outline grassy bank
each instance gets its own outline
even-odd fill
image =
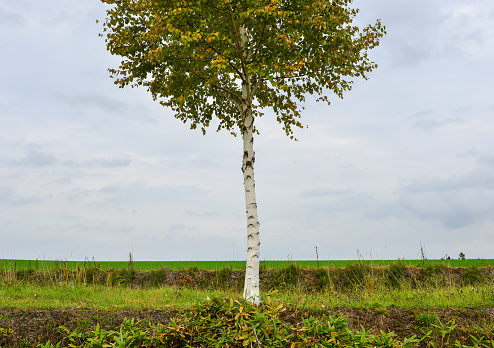
[[[132,310],[157,310],[165,308],[188,308],[208,297],[241,297],[241,292],[224,289],[212,290],[199,290],[175,287],[141,288],[134,289],[127,286],[114,286],[110,287],[98,285],[64,284],[41,285],[22,282],[0,283],[0,307],[33,308],[53,309],[58,308],[82,308]],[[407,287],[391,288],[381,285],[372,287],[362,286],[352,290],[340,291],[329,289],[309,294],[299,287],[289,287],[279,291],[271,292],[271,297],[290,307],[313,311],[319,311],[328,308],[348,307],[365,309],[394,307],[406,309],[421,308],[478,308],[483,307],[494,308],[494,286],[490,284],[460,287],[438,287],[432,286],[413,289]]]
[[[240,294],[226,291],[202,291],[166,287],[151,289],[132,289],[126,286],[107,288],[99,286],[57,285],[39,287],[21,282],[17,284],[2,284],[0,298],[4,299],[0,307],[0,347],[9,347],[167,347],[370,347],[492,347],[494,343],[494,312],[492,308],[492,287],[467,287],[463,289],[424,289],[419,291],[379,289],[358,289],[352,293],[329,292],[308,295],[299,289],[286,289],[263,297],[261,308],[253,307],[241,299]]]
[[[0,259],[0,271],[29,270],[47,270],[59,268],[65,268],[73,270],[85,267],[87,268],[96,266],[102,269],[118,269],[129,266],[130,261],[99,261],[95,260],[77,261],[55,260],[26,260]],[[215,270],[230,267],[235,270],[243,270],[245,267],[245,261],[133,261],[132,266],[137,270],[153,270],[163,268],[174,270],[199,269],[202,270]],[[344,267],[358,263],[363,263],[373,267],[382,266],[388,266],[398,260],[298,260],[294,261],[282,260],[266,260],[261,262],[261,266],[267,269],[274,268],[283,268],[294,263],[302,268],[337,267]],[[494,259],[455,259],[447,260],[444,259],[440,260],[402,260],[406,265],[416,267],[434,264],[440,264],[452,267],[468,267],[472,266],[483,267],[494,267]]]
[[[24,269],[8,271],[0,269],[0,347],[50,347],[54,346],[93,347],[130,346],[211,347],[310,347],[494,347],[494,268],[474,266],[454,268],[438,262],[412,267],[401,259],[386,266],[373,266],[365,262],[354,262],[341,267],[302,268],[298,263],[288,263],[275,268],[261,267],[263,303],[260,308],[252,307],[241,299],[243,272],[227,266],[206,271],[195,267],[172,270],[164,268],[140,271],[127,263],[120,269],[104,269],[96,264],[86,264],[74,269],[63,263],[44,270]]]

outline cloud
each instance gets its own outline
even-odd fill
[[[402,189],[403,192],[415,193],[422,192],[457,192],[469,189],[477,188],[478,189],[494,189],[494,172],[489,168],[484,168],[478,167],[468,173],[460,175],[454,175],[444,178],[430,178],[418,179],[411,183],[406,185]]]
[[[324,221],[336,221],[347,219],[362,221],[374,224],[378,221],[399,221],[403,224],[428,224],[441,223],[446,230],[455,230],[494,221],[492,214],[494,207],[494,157],[483,156],[484,160],[471,171],[460,175],[452,175],[445,177],[418,178],[413,181],[403,185],[393,192],[366,190],[320,188],[303,191],[298,197],[305,199],[299,203],[299,209],[303,209],[303,215],[309,217],[306,222],[307,228],[312,228],[314,223],[319,224]]]
[[[452,4],[443,10],[445,18],[441,24],[441,36],[443,40],[443,45],[459,52],[465,57],[477,59],[492,56],[494,52],[492,48],[494,44],[494,29],[491,22],[494,18],[494,11],[491,7],[490,1],[485,1],[475,4],[460,2]]]
[[[427,116],[433,114],[433,111],[429,109],[427,110],[423,110],[415,113],[410,116],[412,117],[418,117]]]
[[[461,194],[459,193],[449,194],[437,193],[425,193],[402,196],[398,202],[398,206],[407,213],[420,220],[427,221],[440,221],[447,229],[456,229],[465,227],[490,218],[490,212],[494,207],[494,202],[488,202],[488,205],[476,203],[477,196],[466,193]]]
[[[491,193],[494,188],[494,172],[491,167],[484,167],[478,166],[472,171],[462,175],[454,175],[444,178],[430,178],[418,179],[414,182],[404,186],[398,193],[397,205],[405,211],[420,219],[441,221],[446,228],[455,229],[481,222],[493,221],[492,212],[494,208],[494,197]]]
[[[34,195],[26,197],[18,197],[15,191],[12,187],[0,187],[0,205],[5,205],[20,206],[32,204],[36,204],[41,202],[41,199],[37,196]]]
[[[445,120],[427,119],[416,120],[411,127],[423,130],[428,131],[432,129],[438,128],[446,126],[453,124],[459,124],[466,123],[466,121],[462,119],[456,118],[449,118]]]
[[[132,163],[132,159],[125,157],[116,157],[112,158],[108,158],[93,159],[85,160],[79,162],[71,160],[69,161],[65,161],[62,163],[64,166],[77,168],[84,167],[105,167],[110,168],[127,167]]]
[[[45,152],[39,150],[40,146],[36,144],[31,143],[24,146],[25,155],[22,159],[18,160],[10,160],[11,164],[18,166],[43,167],[52,165],[57,162],[56,157],[52,154]]]
[[[0,204],[6,204],[10,201],[12,196],[13,196],[15,191],[14,190],[12,187],[0,187]]]
[[[302,192],[301,192],[299,196],[302,197],[306,198],[317,197],[330,197],[346,195],[352,194],[355,192],[351,189],[346,188],[344,189],[333,189],[323,188],[319,188],[317,189],[306,190]]]
[[[119,100],[101,95],[90,93],[81,93],[72,95],[68,95],[64,93],[59,92],[55,92],[54,95],[56,99],[60,102],[68,105],[75,108],[80,108],[95,107],[100,109],[105,112],[116,113],[121,113],[126,111],[130,108],[126,103]]]
[[[457,1],[421,0],[408,0],[398,1],[376,0],[367,5],[365,0],[358,4],[367,20],[372,20],[371,14],[376,18],[381,18],[387,29],[387,34],[383,39],[381,48],[387,55],[390,61],[394,66],[411,68],[430,60],[449,60],[456,59],[465,60],[480,59],[492,57],[494,50],[494,28],[492,24],[494,13],[491,0],[483,0],[472,2]]]
[[[11,204],[14,205],[22,205],[37,204],[41,202],[41,201],[40,197],[36,196],[33,195],[33,196],[18,198],[14,199],[11,200]]]
[[[25,17],[18,13],[8,12],[0,8],[0,26],[8,27],[15,26],[23,26],[26,22]]]
[[[478,160],[478,163],[482,165],[490,166],[494,167],[494,155],[481,155]]]
[[[475,157],[479,155],[479,151],[475,148],[473,147],[466,150],[456,154],[456,156],[461,158],[470,157]]]
[[[132,203],[136,202],[152,204],[163,204],[164,201],[176,203],[184,200],[186,201],[199,196],[207,192],[203,189],[195,186],[189,186],[181,185],[177,186],[167,185],[148,185],[138,182],[128,184],[122,184],[108,185],[103,187],[96,192],[95,193],[105,194],[103,201],[117,203]]]

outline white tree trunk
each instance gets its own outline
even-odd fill
[[[243,146],[244,152],[242,169],[244,176],[244,182],[246,206],[247,226],[247,257],[244,290],[244,298],[253,303],[260,304],[259,291],[259,272],[260,250],[259,224],[258,220],[255,190],[254,171],[253,165],[255,160],[253,146],[253,123],[254,119],[251,112],[247,111],[248,117],[245,118],[243,137]]]
[[[246,202],[247,230],[247,254],[246,269],[244,289],[244,298],[252,303],[260,304],[259,289],[259,271],[260,249],[259,226],[255,191],[254,170],[254,163],[255,159],[253,145],[254,118],[252,114],[252,102],[253,98],[252,91],[252,87],[249,74],[243,67],[242,90],[242,107],[243,127],[242,131],[243,145],[243,158],[242,169],[244,177],[245,198]],[[250,59],[250,52],[246,50],[247,34],[244,27],[240,26],[240,32],[243,58],[244,62]]]

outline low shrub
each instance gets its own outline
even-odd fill
[[[293,347],[307,348],[312,347],[394,347],[411,346],[419,341],[413,337],[406,340],[406,345],[396,339],[394,333],[382,333],[374,335],[364,330],[355,333],[349,328],[347,319],[340,316],[333,316],[318,318],[311,316],[302,319],[301,323],[294,324],[282,321],[281,317],[286,308],[282,304],[272,301],[267,296],[259,307],[238,299],[208,299],[197,305],[192,311],[186,312],[179,318],[175,318],[167,325],[153,325],[126,319],[117,330],[103,330],[99,325],[87,335],[79,331],[73,332],[65,328],[66,339],[74,347],[111,347],[115,346],[126,347],[150,347],[161,346],[173,348],[178,347]]]

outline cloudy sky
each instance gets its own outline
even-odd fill
[[[379,65],[368,81],[358,80],[342,101],[333,96],[331,107],[308,99],[302,120],[309,128],[295,131],[299,142],[290,141],[268,111],[257,123],[261,133],[256,139],[256,183],[261,231],[261,259],[314,259],[317,245],[320,259],[356,259],[359,254],[366,259],[420,258],[421,244],[428,258],[455,257],[462,251],[468,258],[494,258],[494,2],[490,0],[358,0],[353,4],[361,10],[357,23],[366,25],[381,17],[389,33],[371,56]],[[0,0],[0,258],[85,260],[126,260],[131,250],[136,260],[240,260],[245,257],[246,231],[240,139],[212,129],[204,136],[174,119],[172,112],[154,102],[144,89],[120,89],[110,80],[107,68],[116,66],[120,60],[107,52],[103,38],[98,37],[107,7],[96,0]]]

